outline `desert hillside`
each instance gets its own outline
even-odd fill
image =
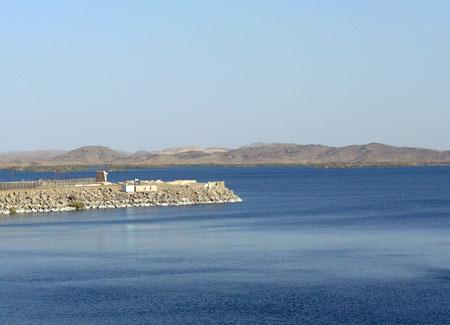
[[[83,147],[67,152],[56,150],[0,153],[0,168],[46,168],[69,167],[84,167],[104,165],[111,167],[140,167],[180,165],[249,165],[270,165],[277,164],[339,167],[358,166],[377,166],[381,165],[404,166],[450,164],[450,151],[441,151],[426,149],[403,147],[397,147],[375,143],[364,145],[354,145],[342,147],[333,147],[321,145],[306,145],[279,143],[266,144],[259,143],[252,145],[244,146],[236,149],[214,148],[184,147],[174,148],[157,151],[141,151],[134,153],[123,153],[104,146],[93,146]]]

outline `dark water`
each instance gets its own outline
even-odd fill
[[[121,323],[242,323],[393,323],[450,324],[450,168],[431,168],[316,169],[294,168],[180,168],[112,173],[111,178],[117,180],[129,178],[223,180],[245,200],[240,204],[189,207],[144,208],[19,216],[0,219],[0,323],[70,323]],[[28,179],[52,176],[47,174],[0,172],[0,178]],[[78,173],[72,176],[87,176],[91,173]]]

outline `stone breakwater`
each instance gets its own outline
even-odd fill
[[[222,183],[211,186],[199,183],[184,185],[177,185],[166,183],[158,183],[157,190],[131,193],[123,192],[121,186],[116,184],[92,186],[80,186],[64,188],[23,190],[24,191],[0,191],[0,214],[51,212],[71,211],[76,210],[76,206],[88,209],[120,208],[135,207],[167,206],[224,203],[240,202],[242,200]]]

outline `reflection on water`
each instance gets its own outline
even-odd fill
[[[131,254],[135,253],[136,246],[135,245],[135,237],[136,225],[132,222],[134,218],[132,213],[128,213],[127,209],[125,209],[125,219],[131,221],[130,223],[126,223],[125,225],[126,243],[127,251]]]
[[[450,168],[406,168],[331,170],[296,168],[175,168],[113,173],[114,178],[174,178],[223,179],[245,200],[242,204],[180,207],[123,209],[12,217],[0,219],[0,323],[6,323],[180,323],[302,323],[449,323],[450,263]]]

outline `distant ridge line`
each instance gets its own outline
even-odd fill
[[[27,168],[32,169],[83,168],[98,166],[108,166],[112,168],[131,167],[214,165],[233,166],[274,165],[293,165],[327,167],[393,166],[450,165],[450,151],[442,151],[429,149],[408,147],[397,147],[379,143],[371,143],[363,145],[352,145],[341,147],[334,147],[317,144],[310,144],[304,145],[289,143],[256,143],[234,149],[218,148],[202,148],[194,146],[172,148],[155,151],[140,151],[133,153],[126,153],[114,150],[105,146],[85,146],[70,151],[54,150],[46,150],[0,153],[0,168],[5,169]]]

